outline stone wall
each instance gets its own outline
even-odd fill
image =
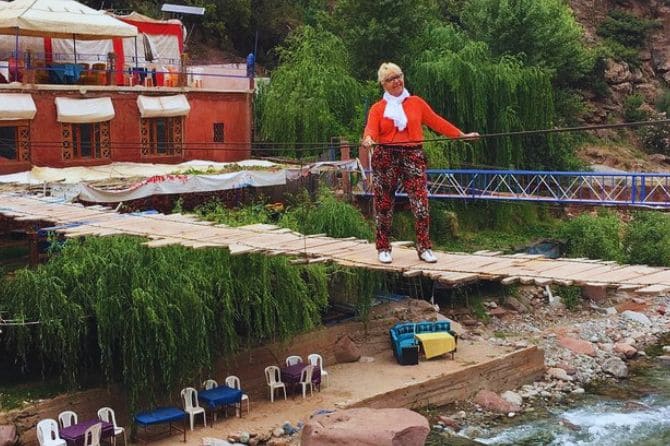
[[[545,370],[543,350],[533,346],[525,349],[513,352],[500,357],[471,366],[458,371],[407,387],[402,388],[355,403],[351,407],[385,408],[390,407],[419,408],[429,406],[440,406],[460,400],[468,399],[483,389],[499,392],[514,389],[524,384],[532,382],[542,377]]]

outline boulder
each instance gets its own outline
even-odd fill
[[[567,373],[567,371],[561,368],[553,367],[555,368],[549,368],[547,371],[547,375],[551,378],[563,381],[572,381],[575,379]]]
[[[611,59],[608,59],[606,69],[604,75],[607,82],[611,84],[619,84],[630,81],[631,77],[631,73],[628,64],[625,62],[617,62]]]
[[[366,446],[423,446],[430,431],[428,420],[423,416],[408,409],[400,409],[392,408],[384,409],[356,408],[315,416],[305,424],[302,432],[301,441],[301,446],[345,446],[349,445]]]
[[[637,350],[631,345],[626,343],[617,343],[615,344],[614,345],[614,350],[615,352],[624,356],[627,358],[632,358],[637,354]]]
[[[345,335],[340,338],[336,343],[334,347],[334,354],[337,362],[343,363],[344,362],[355,362],[359,360],[361,356],[361,352],[358,346],[353,342],[349,336]]]
[[[567,336],[560,336],[558,339],[558,343],[563,347],[577,354],[582,354],[594,357],[596,356],[596,351],[594,345],[590,342],[574,338]]]
[[[501,397],[495,392],[487,390],[480,390],[475,397],[474,402],[486,410],[493,412],[502,413],[517,412],[521,410],[520,406],[512,404]]]
[[[645,326],[649,326],[653,324],[650,319],[644,314],[636,311],[627,310],[620,314],[623,317],[627,319],[638,323]]]
[[[625,363],[619,358],[610,358],[603,363],[602,367],[603,371],[617,378],[624,378],[628,376],[628,369]]]
[[[0,446],[13,446],[18,444],[18,439],[15,425],[0,425]]]
[[[502,398],[506,401],[513,405],[521,407],[523,403],[523,399],[521,395],[515,392],[511,391],[506,391],[501,394]]]

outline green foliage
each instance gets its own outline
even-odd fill
[[[271,215],[263,201],[260,200],[249,205],[238,208],[230,208],[218,201],[210,201],[196,208],[195,213],[207,220],[235,227],[259,223],[273,223]]]
[[[565,254],[570,257],[584,257],[593,259],[618,260],[622,259],[621,236],[622,229],[620,221],[616,214],[604,211],[597,214],[599,215],[582,214],[568,221],[561,229],[559,235],[565,242]]]
[[[656,108],[659,112],[664,113],[667,115],[670,114],[670,90],[664,87],[663,93],[657,97],[656,104]]]
[[[373,231],[370,223],[358,209],[350,204],[336,198],[328,188],[319,188],[315,203],[308,199],[301,200],[299,205],[289,208],[276,224],[293,229],[304,234],[318,234],[323,233],[329,236],[342,238],[353,237],[369,240],[373,239]]]
[[[582,301],[582,291],[580,287],[570,286],[557,286],[554,292],[560,296],[562,302],[568,310],[574,310],[578,309]]]
[[[583,30],[576,21],[568,4],[562,0],[472,0],[466,2],[462,16],[463,22],[467,31],[474,39],[486,42],[494,55],[510,55],[522,58],[528,65],[542,67],[555,73],[557,82],[564,84],[569,84],[580,79],[590,71],[594,62],[592,54],[588,51],[583,42]]]
[[[628,225],[623,244],[627,262],[635,264],[645,264],[655,266],[670,266],[670,216],[664,213],[649,211],[641,211],[635,213]]]
[[[661,124],[646,126],[639,128],[637,132],[640,137],[643,146],[646,152],[651,153],[660,153],[666,155],[670,155],[670,127],[667,123]],[[658,121],[667,119],[664,113],[662,114],[654,114],[647,119],[651,120]]]
[[[424,97],[436,111],[467,131],[480,130],[489,133],[502,133],[526,130],[549,128],[553,126],[554,118],[553,90],[549,73],[539,68],[524,68],[518,60],[508,57],[498,60],[492,59],[485,44],[471,42],[461,33],[449,26],[430,30],[424,35],[416,47],[428,48],[418,53],[417,62],[409,70],[408,79],[414,87],[416,93]],[[568,165],[572,156],[568,147],[558,144],[558,139],[550,135],[533,135],[535,136],[490,138],[474,143],[450,143],[442,145],[448,153],[448,160],[469,165],[527,168],[563,168]]]
[[[641,48],[645,45],[648,34],[655,29],[657,29],[661,26],[659,22],[639,18],[630,13],[620,9],[616,9],[609,12],[607,18],[597,27],[597,33],[604,38],[616,42],[625,47],[634,48]]]
[[[411,60],[411,53],[408,49],[413,38],[436,22],[437,10],[432,0],[336,0],[334,11],[331,17],[325,15],[321,17],[326,27],[342,38],[350,52],[354,69],[359,79],[377,79],[376,71],[382,62],[392,61],[403,66]]]
[[[648,112],[640,108],[644,103],[644,97],[640,94],[633,94],[628,96],[627,96],[624,102],[624,117],[625,121],[630,122],[634,122],[645,121],[649,116]]]
[[[256,108],[260,125],[260,134],[263,139],[284,145],[281,149],[282,154],[303,156],[321,152],[317,148],[307,152],[295,150],[299,143],[314,143],[328,141],[332,136],[348,135],[357,116],[357,105],[361,103],[363,91],[354,78],[349,75],[348,69],[349,65],[347,52],[341,40],[332,34],[305,25],[286,40],[286,46],[278,50],[282,64],[272,73],[270,85],[259,93],[259,100]]]
[[[320,322],[320,311],[327,305],[327,275],[323,266],[294,266],[287,258],[256,255],[232,256],[224,249],[194,250],[182,247],[151,249],[142,246],[139,240],[126,237],[68,240],[58,256],[34,270],[21,270],[13,277],[4,278],[0,307],[6,309],[7,318],[41,322],[37,325],[13,327],[2,337],[5,349],[28,372],[41,368],[45,374],[57,373],[64,382],[74,386],[86,373],[103,374],[108,381],[120,381],[127,390],[131,411],[163,403],[183,385],[199,381],[203,372],[211,368],[214,357],[231,355],[244,343],[255,344],[309,330]]]

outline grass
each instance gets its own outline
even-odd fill
[[[38,400],[51,398],[65,391],[65,387],[57,382],[42,382],[37,380],[30,384],[11,385],[7,384],[0,385],[0,410],[5,411],[21,407],[24,403]]]

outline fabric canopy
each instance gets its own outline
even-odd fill
[[[113,105],[110,97],[105,97],[89,99],[74,99],[61,97],[57,97],[55,101],[58,115],[57,120],[64,123],[93,123],[111,120],[115,115]]]
[[[137,35],[137,27],[123,22],[107,14],[103,11],[97,11],[73,0],[15,0],[8,3],[0,3],[0,34],[17,34],[27,36],[37,36],[71,38],[75,35],[77,39],[99,39],[103,37],[131,37]]]
[[[148,96],[138,95],[137,102],[141,117],[146,118],[183,116],[188,114],[190,110],[190,106],[185,95],[163,96]]]
[[[0,120],[28,120],[33,119],[36,113],[36,106],[30,94],[0,93]]]

